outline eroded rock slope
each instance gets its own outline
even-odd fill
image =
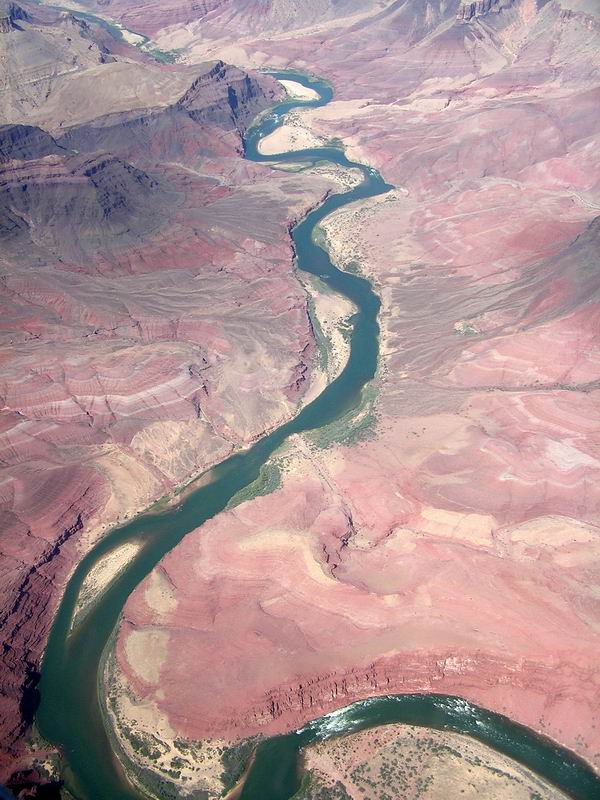
[[[0,335],[3,346],[0,386],[1,510],[1,565],[0,620],[3,636],[0,676],[1,780],[31,781],[27,738],[36,707],[38,672],[46,636],[65,582],[75,563],[104,529],[128,517],[293,414],[310,386],[314,341],[306,294],[294,276],[288,226],[337,184],[334,176],[292,176],[242,162],[242,134],[253,117],[282,94],[275,81],[214,61],[188,66],[161,66],[96,25],[53,10],[10,5],[0,40],[0,77],[6,81],[0,99],[7,123],[0,127]]]

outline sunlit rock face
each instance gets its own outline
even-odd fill
[[[352,157],[375,166],[395,188],[388,196],[344,209],[324,223],[327,242],[338,264],[367,273],[381,295],[381,364],[368,428],[338,432],[339,441],[321,449],[318,439],[296,439],[285,454],[281,488],[217,517],[184,540],[129,599],[116,650],[122,678],[169,723],[173,737],[235,739],[287,730],[356,699],[389,692],[430,691],[459,694],[549,734],[597,765],[599,696],[595,677],[600,619],[597,598],[600,446],[598,413],[600,286],[598,253],[600,24],[589,4],[526,1],[482,3],[388,3],[298,31],[292,36],[269,35],[252,24],[228,32],[231,9],[226,3],[186,26],[165,26],[157,36],[164,46],[184,46],[197,56],[233,54],[238,62],[303,67],[332,79],[336,94],[328,107],[299,113],[296,122],[318,137],[342,139]],[[165,642],[150,673],[143,670],[143,643],[158,631]],[[171,602],[158,604],[153,586],[160,582]],[[192,677],[203,664],[202,686]]]

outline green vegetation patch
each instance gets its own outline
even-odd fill
[[[301,162],[271,162],[267,165],[272,169],[285,172],[291,172],[296,173],[305,171],[307,169],[307,165]]]
[[[182,48],[167,50],[166,51],[156,47],[143,47],[144,51],[148,53],[157,61],[163,63],[175,63],[179,61],[183,52]]]
[[[257,497],[267,495],[281,487],[281,471],[277,462],[271,460],[261,467],[258,478],[247,486],[243,488],[234,495],[226,506],[227,510],[231,509],[242,503],[253,499]]]
[[[310,442],[321,449],[325,449],[335,444],[352,445],[375,438],[378,417],[375,409],[376,397],[376,390],[372,382],[363,388],[359,405],[350,410],[329,425],[307,434]]]
[[[262,737],[256,736],[244,740],[236,744],[224,749],[221,755],[221,762],[223,766],[223,771],[220,777],[225,788],[223,793],[226,794],[236,785],[242,776],[254,751]]]
[[[313,331],[317,350],[315,361],[317,368],[327,374],[329,365],[330,347],[330,343],[323,331],[319,320],[316,311],[314,300],[309,296],[307,305],[309,317]]]
[[[347,263],[344,267],[344,271],[354,275],[362,275],[362,272],[359,261],[353,260]]]
[[[351,795],[347,791],[345,785],[339,781],[335,781],[335,783],[326,783],[320,779],[319,775],[313,771],[307,770],[303,775],[300,787],[291,800],[352,800]]]
[[[327,235],[324,229],[321,225],[317,224],[313,228],[311,237],[314,244],[324,250],[328,252],[329,251]]]
[[[330,147],[344,151],[345,147],[342,139],[338,137],[334,137],[327,142],[327,146]]]
[[[462,320],[454,324],[454,330],[457,334],[465,336],[476,335],[480,332],[473,323],[465,320]]]

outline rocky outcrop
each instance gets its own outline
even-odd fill
[[[22,7],[9,2],[0,13],[0,26],[6,32],[0,35],[0,116],[3,122],[32,123],[48,130],[51,126],[51,114],[43,110],[52,106],[54,91],[64,83],[71,83],[76,74],[91,67],[116,61],[115,53],[120,53],[124,47],[113,39],[107,29],[55,8],[41,4],[28,4]],[[143,56],[132,48],[131,59],[139,61]],[[61,121],[65,121],[64,104]]]
[[[56,602],[52,589],[52,576],[57,574],[56,566],[52,562],[59,557],[70,539],[82,529],[84,525],[81,513],[77,513],[69,527],[62,530],[54,541],[29,563],[20,580],[14,588],[14,602],[9,607],[3,606],[0,618],[5,645],[0,656],[0,673],[2,677],[2,692],[6,701],[11,695],[20,697],[20,714],[12,717],[13,728],[8,730],[6,744],[12,744],[20,739],[32,724],[39,701],[37,687],[39,680],[38,668],[44,643],[43,635]],[[51,600],[47,608],[40,609],[39,598],[45,595]],[[28,554],[23,551],[22,555],[26,559]]]
[[[51,257],[67,260],[88,259],[99,249],[122,247],[158,227],[163,217],[164,192],[153,178],[114,156],[103,156],[89,158],[78,156],[50,156],[43,159],[6,163],[0,170],[0,238],[3,248],[3,259],[18,259],[25,249],[27,261],[32,258],[38,262]]]
[[[0,164],[13,160],[29,160],[55,154],[65,154],[65,149],[59,146],[53,137],[45,131],[38,127],[26,125],[1,125],[0,130]]]
[[[4,650],[0,670],[0,780],[20,789],[35,780],[25,742],[36,707],[40,660],[52,617],[69,574],[91,543],[109,526],[121,521],[292,415],[307,390],[308,380],[290,393],[313,342],[305,295],[293,275],[289,225],[336,185],[331,178],[279,175],[243,163],[239,155],[242,131],[253,113],[278,96],[274,80],[250,76],[229,66],[150,68],[127,62],[122,74],[137,76],[129,109],[117,81],[96,104],[105,111],[114,100],[119,111],[70,128],[64,137],[51,136],[39,127],[21,124],[0,127],[0,310],[0,339],[6,351],[0,382],[0,459],[2,463],[0,568],[4,577],[0,600]],[[77,105],[95,79],[83,70],[72,78]],[[116,62],[93,67],[114,77]],[[152,95],[156,103],[141,108],[133,101]],[[70,97],[62,99],[61,114],[68,117]]]
[[[291,730],[304,724],[309,720],[368,697],[392,694],[417,693],[456,694],[486,706],[495,705],[508,716],[538,730],[544,726],[545,713],[539,711],[539,704],[549,689],[562,685],[565,680],[576,680],[582,689],[595,680],[593,664],[580,672],[575,665],[547,665],[536,662],[483,655],[476,657],[463,655],[458,651],[423,654],[418,652],[407,653],[345,672],[322,675],[269,692],[263,703],[255,707],[241,726],[265,725],[274,730]],[[566,720],[562,716],[550,722],[555,737],[559,739],[559,727]],[[572,725],[569,732],[560,727],[562,733],[571,737],[571,747],[577,735],[577,725]],[[596,696],[593,691],[588,695],[583,689],[581,699],[584,703],[593,702]]]
[[[263,80],[263,85],[255,78],[237,69],[227,65],[222,61],[217,61],[210,70],[197,78],[174,106],[174,110],[183,110],[195,121],[205,123],[215,123],[225,128],[232,127],[242,132],[260,111],[273,102],[281,91]],[[266,93],[263,87],[265,83],[268,88]]]
[[[30,20],[29,14],[21,7],[14,3],[3,0],[0,3],[0,34],[6,34],[18,29],[17,20]]]
[[[218,62],[207,66],[196,77],[181,98],[161,109],[144,109],[138,112],[115,114],[95,120],[91,124],[75,126],[57,139],[60,145],[83,152],[109,151],[140,163],[151,163],[160,160],[177,161],[182,159],[188,161],[222,153],[228,145],[233,150],[241,150],[241,139],[248,124],[255,116],[282,96],[282,88],[269,76],[251,76],[232,66]],[[231,137],[223,141],[223,131],[231,132]],[[213,126],[216,130],[214,138],[207,134]]]
[[[470,21],[471,19],[485,16],[490,13],[498,13],[504,9],[513,5],[514,0],[478,0],[475,2],[462,2],[457,13],[457,19],[466,21]]]

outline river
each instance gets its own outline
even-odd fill
[[[53,625],[43,660],[36,725],[42,735],[57,746],[63,755],[65,784],[77,800],[140,800],[144,795],[132,785],[112,748],[102,712],[102,665],[127,598],[160,559],[191,531],[224,509],[236,493],[253,482],[271,455],[292,434],[327,426],[359,404],[363,387],[375,377],[378,361],[378,316],[380,302],[367,279],[338,270],[321,247],[313,241],[313,230],[326,215],[352,202],[384,193],[391,189],[376,171],[348,160],[341,149],[333,146],[274,156],[262,156],[258,151],[258,141],[277,127],[287,111],[300,106],[324,106],[334,95],[328,83],[291,72],[273,73],[276,77],[294,80],[317,91],[320,99],[308,102],[289,100],[279,104],[246,134],[246,158],[256,161],[330,162],[362,171],[363,183],[348,192],[331,195],[292,230],[298,268],[315,275],[354,304],[349,359],[341,374],[293,419],[266,436],[249,449],[232,456],[213,469],[174,505],[144,514],[105,536],[77,566],[68,584]],[[288,800],[299,786],[296,765],[299,748],[318,737],[396,721],[450,729],[470,734],[525,764],[578,800],[600,798],[600,779],[586,764],[567,751],[500,716],[488,713],[456,698],[411,695],[374,699],[356,704],[286,736],[274,737],[261,744],[244,788],[242,800]],[[128,542],[142,544],[132,561],[100,594],[87,614],[73,627],[72,622],[80,589],[88,573],[106,554]]]

